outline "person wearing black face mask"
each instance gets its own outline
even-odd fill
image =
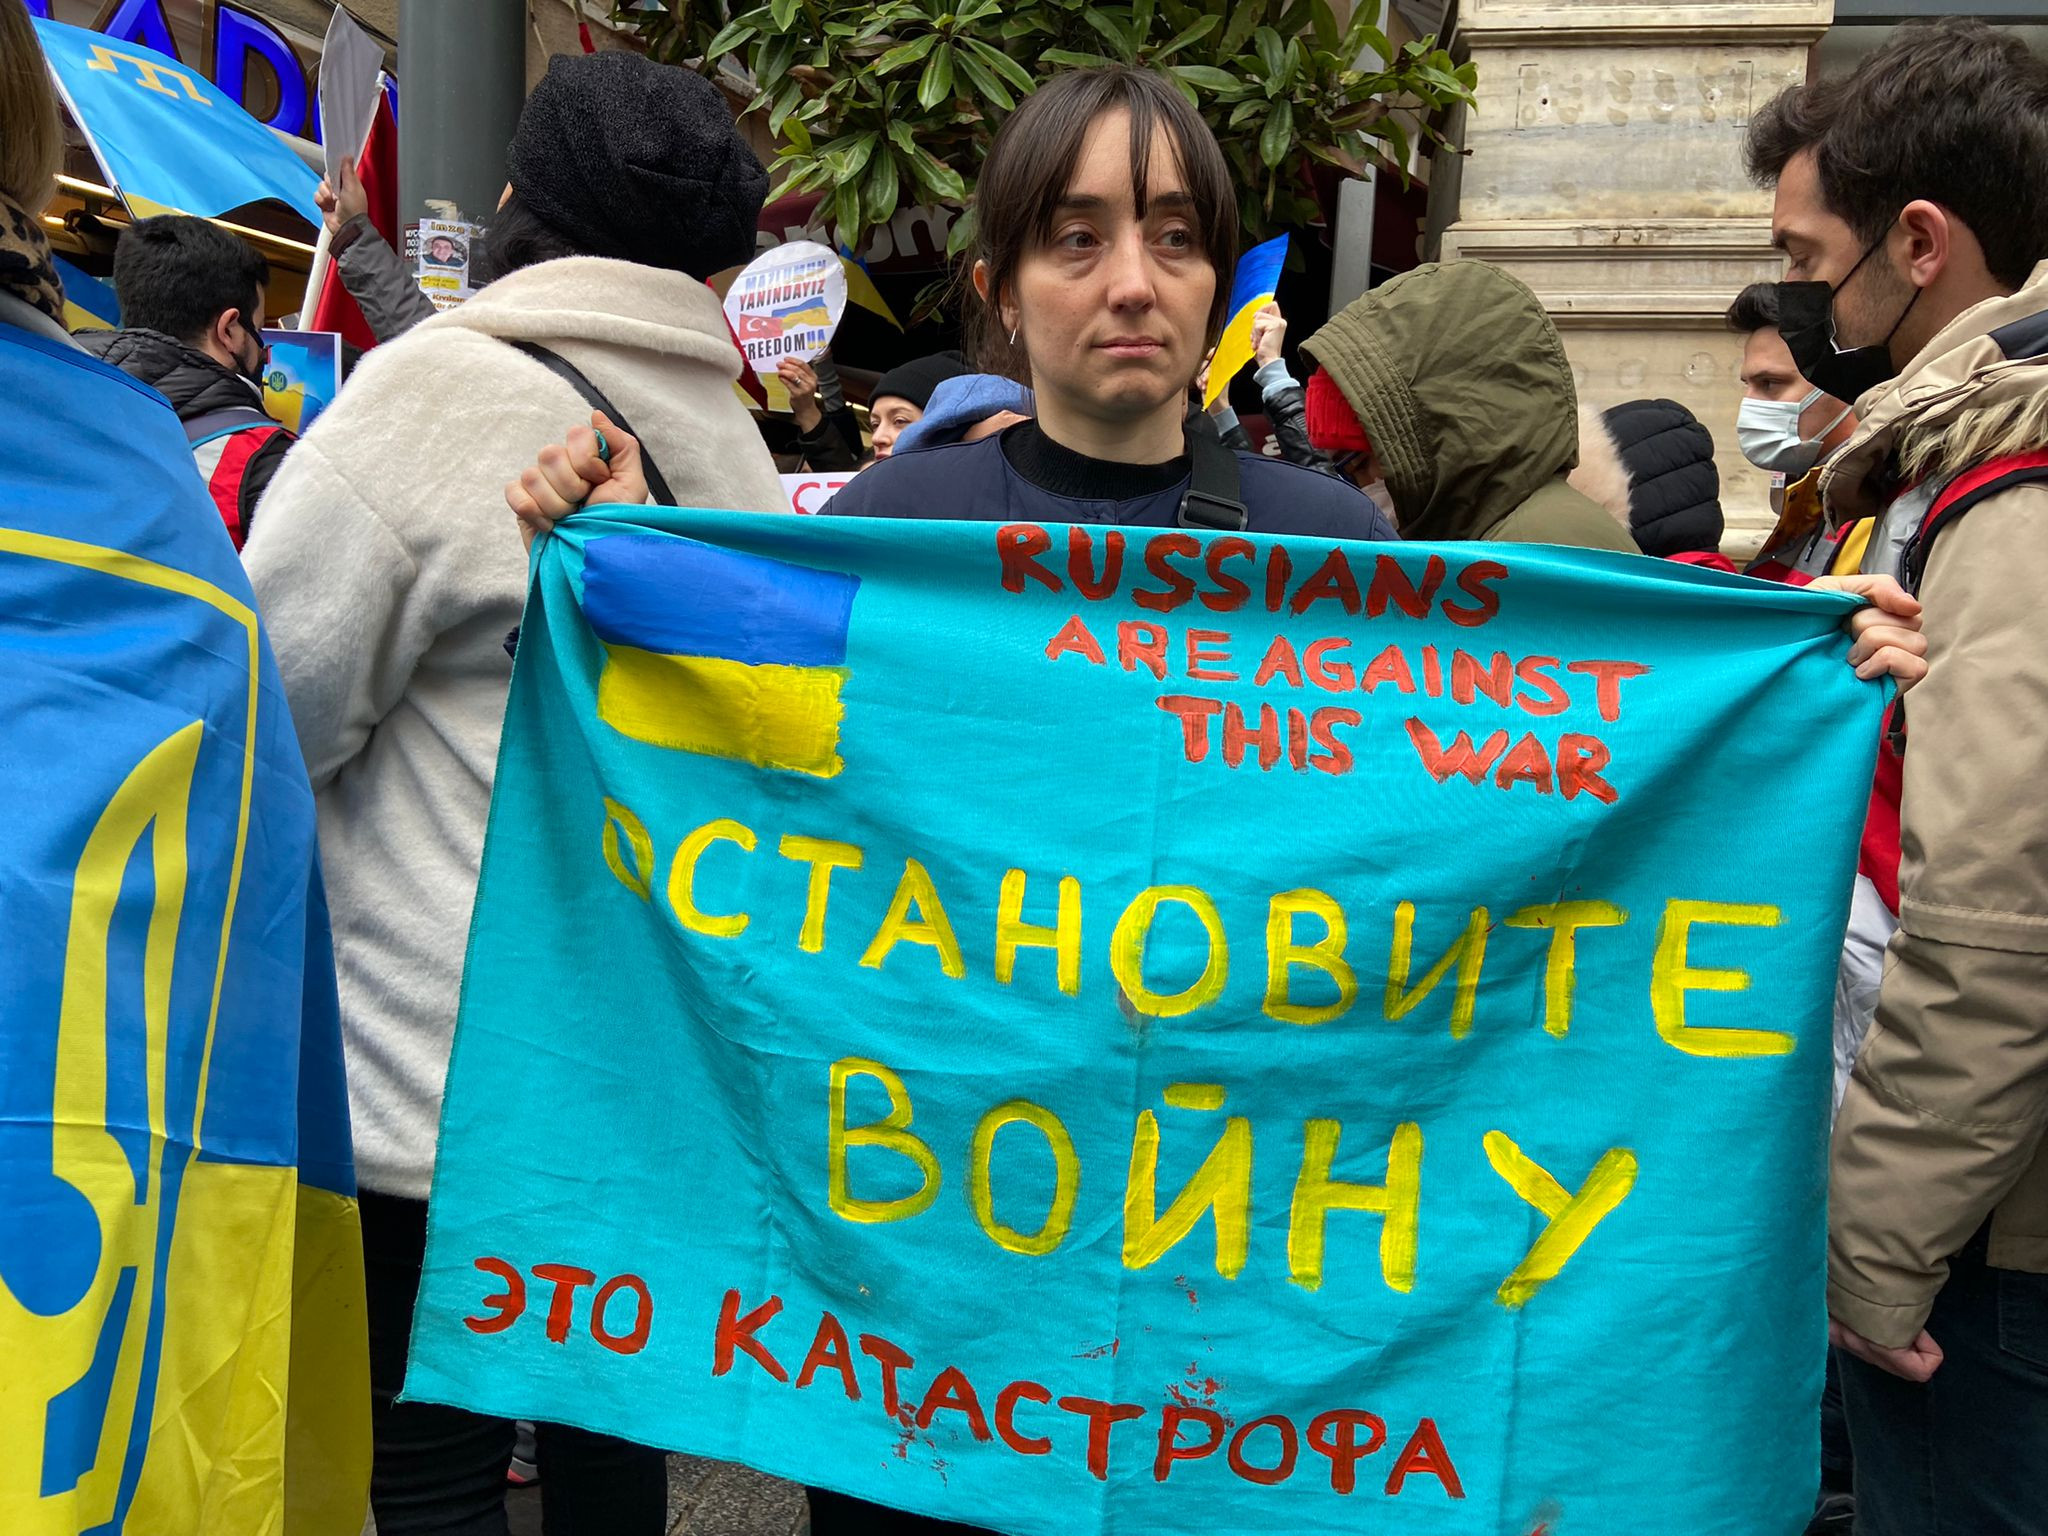
[[[1861,1536],[1918,1536],[1937,1529],[1992,1536],[2039,1533],[2048,1487],[2048,1123],[2048,800],[2038,780],[2048,749],[2048,644],[2037,615],[2048,580],[2048,158],[2048,66],[2015,37],[1971,20],[1904,26],[1850,76],[1791,88],[1757,113],[1746,142],[1751,173],[1775,189],[1773,236],[1789,263],[1778,297],[1783,338],[1810,385],[1857,406],[1858,430],[1819,473],[1829,526],[1877,516],[1861,569],[1894,574],[1922,600],[1930,673],[1892,722],[1866,829],[1857,905],[1896,925],[1880,974],[1847,1000],[1869,1027],[1845,1086],[1832,1141],[1828,1305],[1855,1461],[1854,1528]]]
[[[1894,292],[1902,285],[1907,290],[1902,307],[1881,340],[1844,347],[1840,341],[1836,318],[1837,297],[1879,252],[1891,245],[1889,232],[1867,248],[1840,282],[1789,280],[1776,284],[1781,336],[1801,373],[1822,393],[1849,402],[1895,378],[1899,370],[1893,354],[1893,342],[1919,302],[1923,290],[1909,279],[1901,285],[1896,278],[1888,285]]]
[[[115,256],[114,284],[125,327],[119,331],[83,333],[78,339],[85,348],[167,396],[184,425],[197,465],[237,549],[243,546],[256,506],[295,437],[265,413],[262,382],[269,352],[262,339],[268,264],[248,243],[204,219],[167,214],[135,223],[122,234]]]

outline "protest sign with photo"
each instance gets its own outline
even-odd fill
[[[417,225],[414,255],[418,285],[439,311],[455,307],[474,294],[470,266],[475,244],[482,234],[480,226],[458,221],[424,220]]]

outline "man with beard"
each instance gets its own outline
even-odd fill
[[[238,551],[245,541],[254,509],[295,437],[263,410],[262,376],[268,354],[261,337],[269,272],[266,260],[242,240],[206,220],[179,214],[140,220],[124,232],[116,249],[114,283],[125,329],[79,336],[85,348],[167,396],[183,424],[198,467]]]

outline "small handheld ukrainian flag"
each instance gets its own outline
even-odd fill
[[[596,699],[599,720],[632,739],[649,745],[830,778],[845,766],[838,752],[849,623],[859,578],[724,549],[665,534],[618,534],[594,538],[584,547],[583,612],[605,650]]]
[[[113,185],[137,219],[172,211],[208,217],[266,199],[281,202],[317,226],[322,219],[314,198],[320,179],[284,142],[197,71],[147,47],[40,18],[34,24],[59,91]]]
[[[1255,313],[1274,299],[1288,249],[1288,237],[1283,235],[1253,248],[1241,258],[1233,279],[1229,319],[1214,354],[1209,371],[1203,407],[1213,406],[1239,371],[1253,359],[1252,326]]]

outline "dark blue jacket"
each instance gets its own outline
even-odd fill
[[[1029,423],[972,444],[956,444],[892,456],[858,475],[835,495],[827,510],[831,515],[1174,527],[1189,479],[1184,473],[1173,485],[1120,499],[1058,494],[1026,479],[1002,448],[1006,439],[1033,429]],[[1391,541],[1399,537],[1372,500],[1346,481],[1283,461],[1240,451],[1241,497],[1248,510],[1248,533]]]

